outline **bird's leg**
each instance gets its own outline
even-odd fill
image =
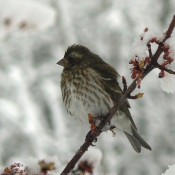
[[[94,121],[94,120],[98,119],[96,120],[102,120],[102,117],[93,117],[89,112],[88,117],[91,130],[92,133],[96,131],[97,129],[97,127]],[[116,127],[112,125],[112,127],[111,125],[109,129],[112,133],[114,137],[116,135],[116,131],[115,133],[114,128],[116,128]],[[109,121],[108,125],[112,124],[110,122]],[[95,140],[94,142],[96,142]]]
[[[97,128],[97,127],[94,122],[94,118],[89,112],[88,116],[90,127],[92,132],[94,132]]]

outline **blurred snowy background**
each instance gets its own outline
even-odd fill
[[[75,121],[72,117],[67,114],[62,102],[60,86],[60,75],[62,71],[62,67],[56,66],[56,62],[63,57],[65,49],[70,45],[74,43],[83,44],[99,55],[106,61],[114,66],[122,76],[125,76],[129,85],[132,81],[130,77],[129,58],[130,49],[133,41],[146,27],[159,33],[166,30],[172,18],[174,12],[175,6],[174,0],[149,0],[145,1],[137,0],[97,0],[99,1],[64,0],[0,0],[0,113],[0,167],[3,168],[15,162],[19,162],[23,164],[31,157],[40,159],[52,156],[56,156],[62,164],[66,164],[83,142],[89,127]],[[110,132],[104,133],[98,138],[97,147],[101,150],[103,155],[101,163],[97,168],[96,172],[116,173],[119,175],[146,175],[150,174],[159,175],[165,171],[168,165],[175,164],[175,96],[162,91],[158,78],[158,71],[154,71],[142,82],[140,92],[145,93],[143,98],[138,100],[130,101],[132,114],[140,133],[152,148],[151,152],[143,148],[140,154],[136,153],[123,133],[117,130],[114,138]]]

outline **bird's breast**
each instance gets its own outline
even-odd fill
[[[94,70],[86,68],[87,69],[81,69],[75,72],[69,73],[69,75],[66,75],[67,77],[62,76],[61,86],[63,99],[64,104],[68,112],[78,120],[83,121],[81,122],[87,123],[88,121],[88,113],[92,114],[95,117],[102,116],[106,114],[113,105],[113,103],[109,95],[106,91],[104,91],[103,85],[100,77]]]

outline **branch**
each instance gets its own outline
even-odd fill
[[[94,132],[89,131],[86,137],[86,139],[84,143],[76,153],[70,161],[62,172],[61,174],[67,174],[73,169],[75,165],[85,152],[86,151],[87,151],[89,146],[93,144],[93,142],[97,140],[97,137],[101,134],[102,130],[107,123],[110,123],[110,121],[113,116],[120,107],[121,106],[124,104],[127,99],[127,98],[133,91],[136,87],[138,78],[136,78],[130,86],[126,90],[124,87],[125,91],[124,93],[121,97],[117,102],[103,118],[103,119],[100,123],[100,124]],[[160,43],[154,55],[152,56],[152,53],[153,52],[149,51],[150,57],[151,55],[152,57],[150,63],[143,72],[139,78],[140,78],[143,80],[147,75],[150,72],[157,66],[157,61],[163,51],[162,48],[162,46],[167,39],[171,37],[172,31],[174,30],[175,24],[175,15],[174,15],[172,20],[167,31],[165,33],[165,38],[164,36],[163,42]],[[149,49],[149,46],[148,47]]]
[[[161,65],[157,63],[155,66],[161,70],[168,72],[170,74],[175,74],[175,71],[172,70],[162,66]]]
[[[174,15],[172,20],[167,31],[165,33],[165,38],[163,40],[164,43],[168,38],[170,38],[175,26],[175,15]]]

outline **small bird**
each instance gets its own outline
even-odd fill
[[[119,74],[114,68],[104,61],[96,54],[92,52],[86,47],[78,44],[73,45],[69,46],[65,53],[64,58],[57,62],[57,64],[63,66],[63,71],[61,75],[61,87],[63,102],[66,108],[68,113],[76,119],[81,121],[84,123],[89,123],[88,116],[89,112],[94,118],[97,117],[106,115],[109,111],[120,98],[123,92],[120,87],[118,81]],[[130,106],[127,100],[111,119],[111,125],[113,125],[117,128],[123,131],[129,140],[135,151],[139,153],[141,150],[141,146],[147,149],[151,150],[151,148],[138,133],[137,128],[133,120],[129,110]]]

